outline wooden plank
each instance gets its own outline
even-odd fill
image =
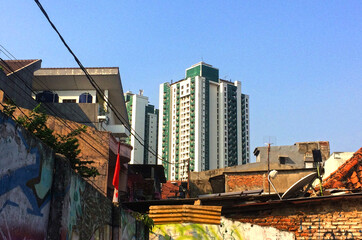
[[[175,218],[167,218],[169,219],[155,220],[154,223],[156,225],[160,225],[168,223],[192,223],[209,224],[214,224],[219,225],[221,221],[222,220],[215,220],[203,219],[199,219],[181,218],[183,219]]]
[[[166,210],[155,210],[148,212],[151,214],[161,214],[178,213],[191,213],[206,214],[219,216],[221,215],[221,211],[219,212],[214,212],[202,210],[197,210],[179,209],[170,209]]]
[[[186,208],[197,209],[214,210],[221,210],[222,208],[222,206],[212,206],[194,205],[157,205],[153,206],[150,206],[149,209],[169,209]]]
[[[216,220],[221,218],[221,216],[215,216],[205,215],[191,214],[187,215],[179,214],[172,214],[158,215],[151,215],[150,213],[149,217],[153,219],[153,220],[165,218],[170,218],[170,217],[174,218],[181,217],[179,218],[187,217],[205,219],[214,219]]]
[[[210,206],[188,205],[179,205],[175,206],[165,205],[160,206],[151,206],[150,208],[149,215],[153,220],[155,224],[178,223],[190,223],[213,224],[220,224],[221,218],[221,214],[222,206]]]

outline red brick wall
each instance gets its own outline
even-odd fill
[[[246,190],[264,189],[268,184],[267,177],[263,174],[253,174],[251,175],[242,175],[244,176],[236,175],[228,175],[224,178],[226,178],[226,187],[225,192],[248,191]]]
[[[162,184],[162,187],[161,198],[164,199],[170,198],[178,196],[179,188],[180,184],[181,186],[181,181],[167,181],[167,182]]]
[[[79,141],[79,148],[81,152],[78,157],[83,161],[95,161],[90,165],[96,167],[100,174],[97,177],[88,179],[86,180],[89,182],[106,196],[107,194],[108,170],[110,157],[109,154],[109,142],[110,132],[101,132],[91,127],[87,127],[86,133],[82,133],[77,137]],[[77,123],[67,120],[62,120],[68,124],[64,125],[62,121],[60,121],[52,116],[49,116],[47,123],[48,127],[54,130],[55,133],[63,135],[68,134],[72,130],[76,129],[84,125]]]
[[[297,205],[293,206],[281,207],[276,209],[259,211],[255,214],[253,216],[246,214],[240,217],[234,217],[233,219],[241,222],[250,223],[262,226],[268,226],[295,233],[296,239],[362,239],[362,197],[355,199],[346,199],[339,201],[330,201],[326,200],[315,204],[309,203],[301,206]]]
[[[265,193],[269,191],[268,175],[267,171],[258,171],[256,172],[245,172],[225,173],[225,192],[232,192],[254,190],[263,189]],[[272,181],[277,190],[281,193],[285,192],[292,185],[303,177],[315,171],[314,169],[290,169],[288,170],[279,170],[277,175]],[[275,192],[271,185],[270,189],[272,193]]]

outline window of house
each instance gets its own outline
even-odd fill
[[[76,99],[63,99],[63,101],[61,102],[66,103],[76,103]]]
[[[289,157],[285,156],[279,156],[279,163],[282,164],[286,164],[287,158]]]

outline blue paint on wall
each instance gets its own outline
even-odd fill
[[[0,209],[0,214],[3,210],[3,209],[9,205],[9,206],[18,207],[19,207],[19,204],[16,203],[10,200],[6,200],[2,207]]]
[[[39,149],[35,147],[31,148],[27,142],[21,129],[17,128],[15,122],[9,118],[4,118],[0,115],[0,124],[9,124],[14,127],[17,131],[17,136],[21,138],[21,143],[25,146],[29,153],[35,155],[36,159],[35,163],[19,168],[4,175],[0,177],[0,197],[15,188],[20,187],[22,191],[26,197],[31,206],[32,207],[27,209],[27,211],[30,214],[38,216],[44,216],[41,212],[42,208],[50,201],[50,190],[52,178],[47,180],[51,182],[43,189],[42,199],[37,194],[34,185],[39,183],[42,175],[41,158],[39,151]],[[13,207],[19,206],[16,202],[7,202],[2,206],[2,209],[8,205],[15,206]],[[44,195],[44,191],[48,192]]]

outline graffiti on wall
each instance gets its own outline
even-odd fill
[[[129,211],[124,211],[126,210],[121,209],[121,240],[141,240],[145,239],[145,229],[144,225],[140,222],[136,221],[136,219],[131,215]]]
[[[62,229],[61,231],[62,239],[76,239],[79,234],[75,229],[75,232],[73,228],[77,223],[77,219],[81,217],[82,215],[81,194],[84,189],[84,185],[85,185],[84,181],[80,181],[76,178],[72,179],[66,189],[66,194],[64,198],[62,213]]]
[[[325,232],[322,239],[325,240],[330,239],[334,240],[339,239],[352,240],[356,239],[353,234],[353,233],[347,230],[338,230],[334,231],[333,230]]]
[[[156,225],[155,226],[150,234],[150,240],[158,240],[165,239],[169,240],[196,239],[210,239],[221,240],[225,239],[232,240],[266,240],[264,239],[273,240],[294,240],[295,236],[293,233],[282,231],[272,227],[264,227],[247,223],[236,222],[223,218],[220,225],[201,224],[191,223],[174,224]]]
[[[0,169],[0,238],[5,239],[45,239],[50,205],[50,192],[52,181],[52,172],[54,161],[53,152],[44,146],[39,140],[29,135],[26,131],[19,127],[10,119],[0,115],[0,150],[1,154]]]
[[[72,172],[69,177],[69,185],[65,188],[66,193],[63,199],[61,229],[61,239],[67,240],[76,239],[97,239],[102,240],[111,238],[111,230],[110,232],[112,221],[112,203],[90,185],[85,182],[80,176]]]
[[[110,239],[112,234],[111,228],[112,222],[112,202],[95,189],[72,170],[67,160],[61,161],[55,158],[53,151],[21,127],[17,126],[14,121],[6,117],[0,112],[0,239],[57,239]]]

